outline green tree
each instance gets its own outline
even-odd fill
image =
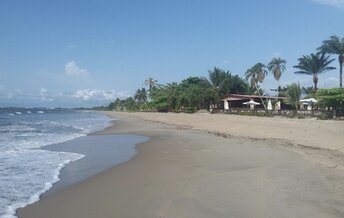
[[[344,89],[342,88],[333,88],[331,89],[320,89],[317,93],[317,97],[319,101],[319,105],[324,108],[328,107],[329,108],[331,107],[333,111],[333,117],[336,118],[337,111],[339,111],[343,112],[344,108]]]
[[[261,63],[258,63],[246,71],[245,76],[245,77],[248,82],[249,80],[252,87],[256,87],[258,84],[263,82],[268,73],[268,72],[265,65]]]
[[[314,99],[315,95],[315,94],[312,86],[308,86],[310,87],[302,87],[302,93],[306,95],[308,97],[313,97]]]
[[[268,73],[268,72],[265,65],[261,63],[258,63],[246,71],[245,76],[245,77],[248,82],[249,80],[252,88],[253,86],[256,90],[258,95],[261,97],[261,95],[258,85],[263,82]],[[266,111],[266,106],[262,98],[261,98],[261,102],[262,102],[265,109]]]
[[[208,73],[209,81],[213,87],[218,89],[220,94],[227,94],[228,86],[227,88],[230,73],[229,71],[225,71],[219,68],[215,67],[214,68],[213,70],[209,70]]]
[[[289,103],[294,107],[297,112],[298,110],[298,106],[300,101],[301,95],[302,90],[299,84],[293,83],[292,84],[287,86],[287,92],[289,99]]]
[[[175,82],[171,82],[173,83],[168,83],[164,86],[166,90],[167,94],[169,109],[170,110],[176,110],[177,108],[178,99],[179,95],[178,84]]]
[[[158,81],[154,79],[151,77],[150,77],[144,81],[144,83],[147,87],[148,85],[148,91],[152,91],[150,90],[154,87],[156,87]]]
[[[189,77],[181,82],[179,86],[180,95],[178,101],[178,103],[179,107],[186,108],[190,111],[197,109],[207,109],[211,101],[212,102],[218,102],[218,93],[212,92],[215,90],[213,90],[211,85],[207,79],[202,77]]]
[[[110,103],[108,107],[110,109],[108,110],[113,110],[120,111],[121,109],[120,110],[121,104],[121,100],[118,98],[116,98],[116,100],[114,102]]]
[[[339,66],[340,74],[340,87],[342,87],[343,73],[344,52],[344,36],[343,38],[333,35],[328,40],[324,40],[321,47],[318,48],[321,52],[338,55],[338,59],[340,67]]]
[[[278,82],[277,91],[279,97],[279,81],[281,77],[281,76],[286,69],[286,60],[279,58],[273,58],[268,65],[268,68],[270,72],[271,72],[275,79]]]
[[[136,111],[138,108],[136,103],[133,97],[130,97],[126,99],[121,102],[122,110],[127,111]]]
[[[216,95],[214,96],[215,102],[218,106],[220,102],[220,97],[224,95],[229,93],[229,78],[230,74],[228,70],[227,72],[219,68],[215,67],[214,68],[213,70],[208,70],[208,74],[209,82],[210,83],[212,87],[212,92]]]
[[[135,94],[134,97],[134,99],[140,103],[143,103],[147,101],[147,92],[145,88],[140,88],[142,89],[138,89]]]
[[[293,67],[298,69],[300,70],[293,73],[297,74],[301,74],[313,76],[314,90],[315,93],[317,91],[318,75],[327,71],[332,70],[337,68],[328,66],[334,61],[334,59],[330,59],[330,56],[326,56],[326,54],[324,53],[319,53],[313,54],[313,53],[309,55],[305,55],[298,59],[299,63],[299,64]]]
[[[211,86],[207,79],[200,77],[190,77],[183,80],[180,84],[174,83],[170,83],[157,87],[153,87],[150,93],[151,103],[152,107],[159,111],[165,111],[182,110],[190,112],[200,109],[206,109],[213,97],[210,93]]]
[[[163,87],[153,87],[150,92],[149,94],[151,99],[152,107],[156,109],[157,111],[164,112],[168,111],[169,107],[168,100],[168,95],[165,88]]]
[[[246,81],[242,78],[237,75],[234,75],[234,76],[230,74],[229,77],[229,89],[228,93],[231,94],[251,94],[250,87]]]

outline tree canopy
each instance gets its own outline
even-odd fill
[[[299,70],[293,73],[297,74],[301,74],[314,76],[313,77],[313,81],[314,85],[313,89],[317,91],[318,76],[319,74],[324,73],[330,70],[337,69],[334,67],[329,66],[334,60],[335,59],[330,59],[330,56],[328,56],[324,53],[317,53],[315,54],[313,53],[309,55],[305,55],[298,59],[299,63],[293,67],[298,69]]]
[[[227,94],[252,94],[254,90],[249,87],[246,81],[237,75],[233,75],[229,72],[216,67],[212,70],[208,70],[209,78],[201,77],[189,77],[183,80],[179,83],[174,82],[161,85],[157,85],[155,80],[151,78],[145,80],[145,84],[150,87],[149,93],[143,88],[137,90],[133,98],[129,98],[125,100],[117,100],[109,105],[109,109],[122,110],[139,110],[162,111],[182,111],[191,112],[202,109],[208,109],[211,107],[219,107],[219,102],[221,97]],[[133,101],[137,103],[134,106],[132,103]]]
[[[268,73],[268,72],[265,65],[261,63],[258,63],[246,71],[245,76],[245,77],[248,82],[249,80],[252,87],[256,87],[258,84],[263,82]]]
[[[323,41],[322,46],[319,47],[318,50],[325,53],[338,55],[338,59],[340,66],[340,87],[342,87],[343,73],[344,52],[344,37],[342,38],[334,35],[329,38],[331,39],[325,40]]]
[[[156,86],[158,81],[154,79],[151,77],[150,77],[144,81],[144,83],[147,87],[148,85],[148,87],[149,92],[152,88]]]
[[[330,89],[322,89],[318,90],[317,95],[316,95],[319,101],[319,105],[322,107],[330,107],[333,109],[334,117],[336,116],[336,113],[338,110],[342,112],[344,111],[344,89],[342,88],[334,88]]]
[[[273,58],[268,65],[268,69],[272,74],[274,76],[275,80],[279,81],[283,72],[286,70],[286,60],[279,58]]]

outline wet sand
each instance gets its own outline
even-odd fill
[[[73,162],[65,166],[61,171],[59,176],[60,180],[50,189],[41,196],[41,198],[62,190],[68,187],[78,183],[103,171],[116,165],[127,161],[136,155],[136,144],[146,141],[150,138],[147,137],[130,135],[103,135],[94,134],[75,139],[67,142],[45,146],[44,149],[52,151],[77,153],[85,155],[82,159]]]
[[[198,217],[196,218],[250,217],[344,217],[344,170],[340,167],[344,156],[338,151],[295,146],[289,141],[277,139],[256,139],[245,137],[234,137],[209,130],[196,130],[189,126],[161,124],[167,120],[145,121],[135,115],[110,113],[119,119],[114,126],[104,130],[101,134],[136,134],[149,136],[150,140],[137,146],[138,154],[128,162],[111,168],[84,181],[48,196],[40,201],[19,210],[17,215],[24,218],[68,217],[81,218],[107,217],[130,218],[136,217],[151,218]],[[320,161],[312,161],[326,158],[331,161],[324,164]]]

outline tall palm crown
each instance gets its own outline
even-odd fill
[[[262,83],[267,75],[268,73],[268,72],[265,65],[261,63],[258,63],[246,71],[245,76],[246,80],[251,82],[251,87],[254,87],[257,91],[258,95],[260,95],[258,87],[257,88],[258,83]],[[262,98],[261,99],[262,103],[266,111],[267,108]]]
[[[246,80],[250,81],[252,87],[256,87],[257,84],[263,82],[268,73],[268,72],[265,65],[261,63],[256,63],[252,68],[248,69],[245,75]]]
[[[317,90],[318,76],[320,74],[330,70],[337,69],[334,67],[328,66],[336,59],[330,59],[330,56],[326,56],[326,54],[325,53],[321,53],[313,54],[313,53],[309,55],[304,55],[304,56],[298,59],[299,63],[298,65],[292,67],[299,69],[300,70],[293,73],[298,74],[302,74],[309,75],[313,76],[314,89],[315,91]]]
[[[229,87],[230,73],[229,71],[225,71],[219,68],[216,68],[216,66],[213,70],[210,70],[208,71],[209,75],[209,81],[213,87],[214,88],[217,90],[219,95],[223,95],[228,93],[225,92],[227,92]]]
[[[144,84],[148,86],[149,90],[149,91],[154,87],[156,86],[158,81],[154,79],[151,77],[150,77],[144,81]]]
[[[283,72],[285,71],[286,67],[286,60],[279,58],[273,58],[269,64],[267,65],[268,69],[273,75],[275,79],[275,80],[279,81]]]
[[[223,81],[225,78],[225,76],[226,72],[219,68],[216,67],[212,70],[210,70],[208,71],[210,83],[215,87],[220,86]]]
[[[338,59],[340,66],[340,87],[342,87],[343,72],[344,54],[344,37],[342,38],[339,37],[334,35],[335,36],[331,36],[329,40],[324,40],[322,46],[317,49],[323,52],[331,54],[335,54],[338,55]]]
[[[273,75],[278,84],[277,91],[278,97],[279,95],[279,89],[280,91],[279,81],[283,72],[286,70],[286,60],[279,58],[273,58],[269,64],[268,65],[268,69]]]

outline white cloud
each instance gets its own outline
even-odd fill
[[[109,100],[113,100],[117,98],[124,98],[129,96],[128,92],[117,92],[113,90],[108,90],[90,89],[82,89],[84,90],[79,90],[75,92],[75,93],[71,95],[72,97],[81,99],[85,101],[93,100],[100,101]]]
[[[319,4],[328,5],[343,9],[344,9],[344,0],[310,0],[312,1]]]
[[[77,65],[75,61],[72,61],[68,62],[65,66],[65,74],[71,76],[84,76],[89,75],[89,72],[87,70],[83,69],[82,69]]]

